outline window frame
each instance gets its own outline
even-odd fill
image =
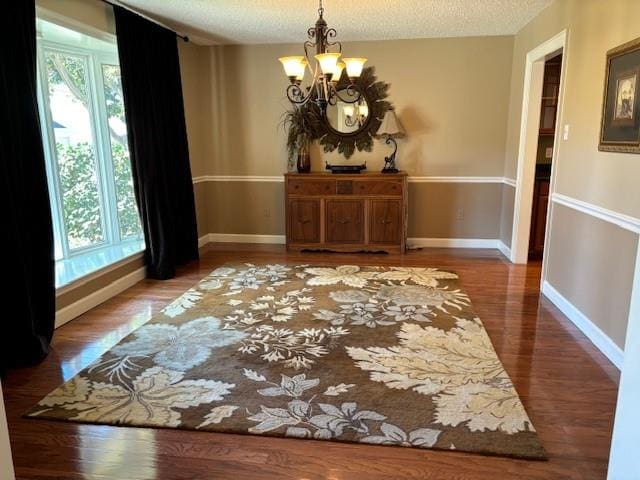
[[[143,240],[142,230],[139,237],[131,237],[123,238],[120,227],[111,138],[109,131],[107,107],[104,89],[104,76],[103,66],[119,66],[117,54],[65,44],[38,37],[37,48],[37,83],[38,105],[41,120],[41,128],[54,229],[56,246],[56,260],[65,260],[115,245]],[[63,202],[52,114],[49,99],[49,84],[47,72],[46,52],[58,53],[83,58],[86,68],[87,108],[91,125],[92,146],[94,157],[103,240],[99,243],[71,249],[64,218]],[[45,16],[39,16],[42,20],[57,24]],[[71,29],[85,35],[87,34],[72,27]]]

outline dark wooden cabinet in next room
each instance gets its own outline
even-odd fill
[[[406,241],[407,209],[407,175],[403,172],[395,174],[365,173],[351,175],[323,173],[300,174],[290,173],[285,175],[286,215],[286,238],[288,250],[328,250],[344,252],[371,251],[404,252]]]
[[[545,234],[549,193],[550,180],[546,178],[537,178],[534,185],[534,189],[529,248],[529,258],[534,259],[542,257],[544,249]]]

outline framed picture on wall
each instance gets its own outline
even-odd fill
[[[632,41],[615,48],[607,52],[606,72],[600,137],[599,150],[626,153],[640,153],[640,38]]]

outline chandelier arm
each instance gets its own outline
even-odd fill
[[[317,43],[309,41],[307,41],[302,45],[304,46],[304,50],[305,56],[310,73],[311,73],[315,76],[317,72],[311,69],[311,59],[312,57],[309,56],[308,49],[311,48],[315,48]],[[316,64],[316,70],[317,68],[317,62],[313,62]]]
[[[303,94],[302,89],[299,85],[295,84],[290,84],[287,88],[286,92],[288,100],[292,103],[298,105],[304,105],[309,101],[313,94],[313,89],[309,89],[306,95]]]
[[[342,97],[336,88],[333,94],[341,101],[350,104],[357,103],[362,97],[362,93],[356,85],[352,84],[347,87],[347,94],[354,98],[350,99],[346,99]]]
[[[334,39],[337,35],[337,31],[333,28],[329,28],[326,32],[324,36],[324,42],[327,47],[336,46],[337,44],[338,48],[338,53],[342,53],[342,46],[341,42],[337,41],[330,41],[330,39]]]

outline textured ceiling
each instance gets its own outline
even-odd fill
[[[498,35],[515,34],[553,0],[324,0],[325,17],[330,27],[337,28],[339,41]],[[318,5],[316,0],[119,0],[123,3],[190,35],[196,43],[215,44],[298,43],[305,38],[306,30],[316,22]]]

